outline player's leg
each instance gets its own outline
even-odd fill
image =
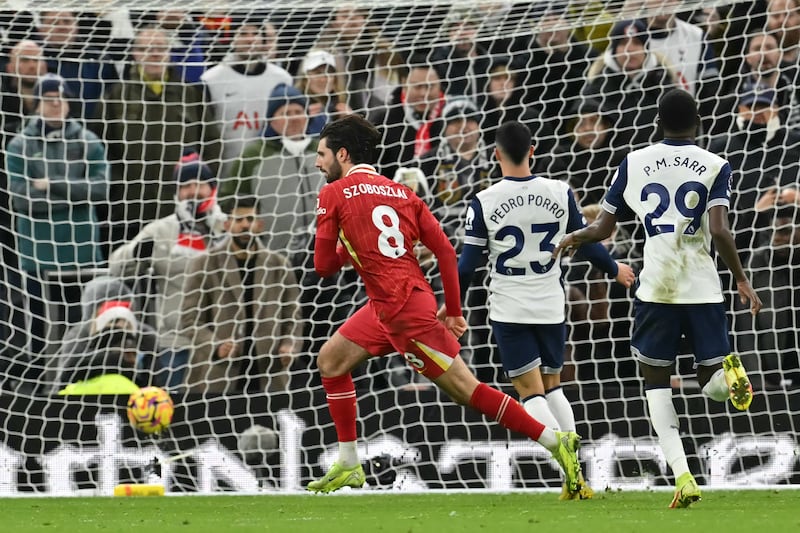
[[[528,436],[548,449],[564,470],[569,484],[574,490],[576,486],[579,467],[576,452],[581,441],[577,434],[557,432],[531,417],[520,404],[504,393],[478,381],[459,356],[460,345],[455,337],[436,319],[437,305],[433,295],[423,291],[414,291],[409,298],[406,308],[414,311],[394,318],[387,325],[394,345],[417,371],[431,380],[459,404],[470,406],[509,429]]]
[[[687,507],[700,499],[700,491],[690,471],[679,431],[679,421],[673,402],[670,380],[681,337],[681,315],[684,307],[680,305],[655,304],[636,300],[635,305],[635,319],[631,343],[633,352],[638,360],[645,383],[646,396],[651,423],[657,435],[659,444],[676,480],[676,490],[670,507]]]
[[[534,330],[536,338],[536,344],[540,350],[542,363],[540,369],[547,407],[558,425],[559,430],[563,432],[576,432],[575,420],[571,405],[562,390],[560,378],[564,363],[564,354],[566,342],[566,324],[535,325]],[[581,469],[579,472],[577,490],[570,490],[566,483],[562,483],[562,491],[559,498],[563,500],[586,499],[592,499],[594,492],[585,480]]]
[[[727,322],[724,305],[720,304],[701,304],[688,306],[687,319],[687,337],[693,348],[697,365],[697,377],[704,394],[713,400],[723,402],[729,399],[737,410],[746,410],[750,406],[753,396],[752,386],[740,359],[736,354],[730,353]]]
[[[533,418],[558,431],[575,433],[575,422],[571,407],[560,387],[560,372],[563,366],[566,337],[565,324],[516,324],[492,321],[492,328],[505,371],[518,394],[525,409]],[[566,481],[562,485],[562,491],[559,498],[563,500],[584,499],[592,499],[593,491],[586,482],[581,471],[579,471],[577,487],[571,491]]]
[[[558,430],[559,426],[548,405],[545,395],[545,390],[540,369],[542,363],[540,346],[536,333],[537,325],[527,324],[517,324],[495,321],[491,321],[491,325],[504,370],[517,393],[524,408],[531,416],[550,428]]]
[[[369,303],[356,312],[321,348],[317,361],[328,406],[336,430],[339,449],[339,456],[337,460],[323,477],[308,484],[307,489],[316,492],[331,492],[346,486],[357,488],[363,486],[366,478],[357,453],[357,405],[355,389],[351,375],[353,369],[371,356],[384,353],[392,347],[387,341],[385,333],[373,313]]]

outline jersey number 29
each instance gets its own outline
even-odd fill
[[[675,192],[674,205],[680,214],[691,220],[683,233],[689,235],[694,235],[700,227],[702,215],[706,210],[708,190],[702,183],[691,181],[682,184]],[[658,203],[654,209],[644,217],[644,225],[648,236],[674,232],[676,227],[672,224],[658,224],[654,222],[663,215],[673,201],[667,188],[659,183],[650,183],[643,188],[641,194],[641,201],[646,201],[651,194],[658,197]],[[689,206],[688,197],[691,192],[695,192],[698,197],[696,205]]]

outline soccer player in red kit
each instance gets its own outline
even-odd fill
[[[525,434],[548,449],[564,471],[567,485],[574,491],[577,485],[579,466],[576,454],[580,438],[573,432],[557,432],[531,417],[520,404],[507,395],[478,381],[459,356],[460,346],[457,340],[467,329],[461,310],[456,253],[433,214],[411,190],[382,176],[369,164],[376,159],[376,147],[381,137],[375,127],[358,115],[349,115],[327,125],[320,134],[316,165],[326,177],[327,183],[319,193],[314,261],[316,271],[323,277],[334,275],[348,260],[362,277],[369,300],[321,347],[317,362],[339,443],[339,458],[323,477],[308,484],[308,491],[330,492],[346,486],[362,487],[366,479],[356,449],[357,402],[351,371],[368,358],[399,352],[414,369],[431,380],[457,403],[470,406],[515,432]],[[419,240],[436,255],[445,293],[446,317],[443,323],[437,320],[437,303],[431,287],[425,279],[414,253],[414,246]]]

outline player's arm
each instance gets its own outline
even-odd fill
[[[753,315],[757,314],[762,307],[762,302],[752,287],[743,269],[729,225],[728,216],[728,206],[730,190],[730,168],[728,164],[724,165],[709,194],[709,230],[717,252],[736,280],[738,292],[742,303],[750,302],[750,310]]]
[[[575,258],[579,260],[587,260],[595,267],[612,277],[618,282],[626,287],[631,287],[635,278],[633,271],[629,265],[615,261],[610,255],[606,246],[598,242],[584,244],[577,249]],[[568,210],[569,214],[567,228],[567,232],[573,232],[581,230],[586,227],[584,218],[579,209],[571,189],[568,193]]]
[[[345,263],[347,258],[347,251],[338,242],[339,226],[335,198],[329,186],[324,186],[319,194],[317,204],[317,219],[314,249],[314,263],[315,271],[322,277],[328,277],[337,273]]]
[[[463,304],[464,299],[473,279],[474,272],[485,263],[486,259],[485,251],[488,243],[488,231],[486,227],[480,201],[475,197],[468,208],[465,220],[465,236],[464,245],[458,263],[458,273],[461,299]]]
[[[617,210],[625,205],[623,195],[627,182],[627,157],[620,165],[615,174],[610,188],[602,204],[602,208],[598,217],[592,224],[581,229],[568,233],[554,249],[553,256],[557,257],[563,250],[577,247],[583,244],[598,242],[610,237],[617,223]]]
[[[467,325],[462,313],[457,261],[455,250],[440,226],[438,221],[424,203],[420,199],[418,220],[421,242],[433,252],[437,259],[441,279],[445,295],[445,317],[444,321],[445,327],[458,338],[466,331]]]

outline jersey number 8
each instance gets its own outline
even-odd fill
[[[378,248],[381,254],[390,258],[398,258],[404,255],[407,251],[404,245],[404,237],[399,227],[400,220],[398,214],[392,207],[385,205],[378,205],[373,209],[371,217],[374,225],[380,232],[378,239]]]

